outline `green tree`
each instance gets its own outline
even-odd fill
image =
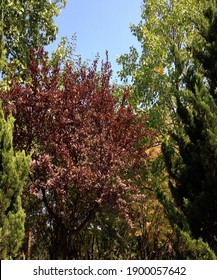
[[[203,237],[204,241],[209,241],[204,235],[196,233],[194,223],[192,219],[193,212],[197,217],[205,215],[203,221],[208,217],[213,216],[210,211],[215,201],[214,195],[216,182],[213,177],[216,169],[214,146],[209,154],[211,139],[215,147],[216,106],[210,94],[216,88],[209,82],[214,80],[215,72],[214,65],[215,57],[213,36],[208,30],[214,34],[214,17],[210,20],[212,27],[202,12],[209,7],[208,1],[182,0],[163,0],[159,1],[151,0],[145,0],[142,9],[142,20],[138,26],[132,25],[131,30],[141,43],[142,51],[140,58],[138,53],[132,46],[130,54],[121,56],[118,60],[123,66],[120,76],[125,80],[128,75],[132,77],[134,96],[134,104],[141,109],[149,113],[150,119],[149,123],[159,131],[159,144],[163,143],[163,151],[168,173],[165,173],[161,155],[155,162],[152,172],[152,185],[163,205],[176,234],[176,243],[177,258],[216,258],[208,245],[198,238]],[[204,184],[204,170],[202,166],[206,163],[206,178],[212,186],[212,191],[207,191],[207,196],[202,202],[205,208],[210,201],[213,201],[203,214],[197,200],[203,196]],[[173,195],[165,188],[162,182],[164,177],[170,178],[170,185]],[[192,200],[196,203],[198,208],[191,206]],[[206,13],[213,15],[213,8]],[[191,175],[194,186],[189,181]],[[204,26],[206,26],[206,35],[204,35]],[[212,226],[216,223],[213,217]],[[209,171],[213,176],[208,176]],[[208,168],[211,164],[215,166]],[[209,245],[213,248],[211,241]],[[203,223],[199,225],[203,228]],[[192,185],[193,189],[188,186]]]
[[[187,0],[159,0],[144,0],[141,9],[142,19],[138,25],[131,24],[131,30],[141,44],[141,54],[133,47],[130,48],[130,53],[123,55],[118,58],[118,62],[122,65],[122,69],[119,73],[120,77],[124,80],[130,77],[132,78],[134,101],[136,106],[138,105],[149,112],[150,120],[150,124],[155,127],[162,133],[169,130],[176,119],[176,113],[175,102],[173,93],[175,89],[184,87],[182,78],[188,67],[192,62],[192,55],[190,50],[192,42],[197,35],[192,18],[196,19],[200,17],[201,10],[204,5],[204,1]]]
[[[211,248],[217,253],[216,241],[217,235],[217,219],[215,214],[217,210],[217,175],[216,173],[217,167],[217,84],[216,74],[217,68],[216,62],[217,52],[217,38],[216,34],[217,22],[217,0],[209,2],[209,7],[205,9],[199,22],[196,22],[195,28],[197,28],[201,37],[194,41],[192,47],[193,57],[198,67],[193,66],[189,67],[186,75],[183,79],[187,89],[177,91],[174,95],[176,99],[177,115],[181,125],[177,131],[171,134],[169,138],[162,147],[168,172],[171,178],[170,185],[171,190],[176,203],[182,211],[187,219],[194,238],[202,238],[207,241]]]
[[[28,172],[30,161],[30,157],[26,156],[24,152],[14,152],[12,141],[12,135],[14,120],[11,114],[6,121],[4,117],[2,109],[0,111],[0,259],[9,259],[16,257],[22,244],[23,236],[24,238],[24,228],[25,214],[22,208],[21,197],[22,191]]]
[[[0,71],[6,71],[6,66],[8,61],[13,62],[15,69],[19,69],[19,76],[25,70],[28,63],[30,48],[35,48],[47,45],[55,40],[58,29],[54,22],[54,16],[58,16],[61,8],[65,6],[66,0],[57,0],[53,1],[45,0],[2,0],[0,4]]]

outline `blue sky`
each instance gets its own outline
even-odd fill
[[[50,52],[55,49],[61,37],[66,36],[69,38],[75,33],[77,34],[77,54],[80,54],[83,60],[88,59],[93,60],[98,52],[103,59],[107,49],[109,53],[109,59],[112,65],[112,69],[114,70],[114,76],[119,67],[116,62],[116,56],[129,52],[129,47],[133,45],[139,48],[139,44],[136,39],[131,33],[129,28],[130,22],[137,24],[141,18],[141,11],[140,7],[142,3],[142,0],[68,0],[65,10],[64,8],[59,17],[55,19],[55,21],[59,29],[57,40],[47,48]]]

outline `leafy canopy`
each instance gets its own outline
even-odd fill
[[[155,136],[147,126],[145,117],[138,118],[127,101],[129,94],[129,89],[123,89],[123,98],[120,105],[113,95],[116,89],[110,83],[112,72],[108,61],[102,63],[100,72],[97,68],[98,61],[96,59],[91,66],[83,66],[79,63],[76,68],[69,62],[62,71],[58,65],[52,67],[42,49],[31,53],[29,69],[29,76],[32,80],[26,86],[14,81],[9,92],[1,95],[4,101],[5,112],[12,111],[16,120],[16,126],[14,132],[14,141],[17,148],[21,148],[27,151],[33,151],[32,180],[29,192],[43,202],[48,218],[58,229],[63,231],[60,236],[67,241],[70,236],[77,233],[89,223],[94,215],[102,208],[108,208],[112,211],[118,211],[131,223],[129,208],[131,201],[140,199],[143,192],[141,173],[142,175],[146,167],[147,156],[146,152],[147,148],[146,140]],[[140,181],[141,187],[136,187]]]
[[[25,70],[28,63],[29,55],[29,48],[34,47],[45,46],[54,41],[58,30],[54,22],[54,16],[58,16],[61,8],[65,6],[66,2],[65,0],[57,0],[53,1],[47,0],[2,0],[0,6],[0,71],[6,71],[8,61],[13,62],[14,68],[19,70],[19,76]]]

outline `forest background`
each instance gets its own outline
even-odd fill
[[[76,39],[62,38],[56,50],[50,55],[43,49],[55,40],[58,32],[54,19],[66,5],[65,1],[5,0],[0,3],[0,70],[1,74],[0,89],[1,102],[0,123],[0,259],[216,259],[217,249],[217,112],[217,1],[175,0],[144,0],[141,4],[141,20],[137,25],[131,24],[130,29],[140,45],[139,52],[133,45],[127,54],[120,55],[117,60],[121,68],[117,73],[122,83],[112,81],[112,70],[107,53],[101,64],[99,56],[87,61],[76,54]]]

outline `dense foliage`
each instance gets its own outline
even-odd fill
[[[217,222],[215,212],[217,211],[216,207],[217,191],[217,178],[216,174],[217,166],[217,148],[216,144],[217,134],[217,126],[216,71],[217,70],[216,63],[214,63],[217,53],[217,39],[216,35],[217,19],[217,5],[213,3],[209,8],[204,10],[204,18],[202,22],[198,23],[197,27],[203,41],[203,47],[201,47],[196,39],[193,45],[193,57],[200,66],[197,70],[196,66],[189,67],[185,79],[186,90],[177,92],[176,97],[177,114],[180,121],[181,127],[176,133],[171,133],[171,139],[175,142],[163,146],[163,150],[169,174],[175,180],[174,184],[171,180],[170,184],[175,200],[187,218],[193,235],[197,238],[202,237],[216,252],[216,242]],[[174,143],[179,152],[179,157],[176,156]]]
[[[11,115],[5,120],[3,112],[1,108],[0,113],[0,259],[9,259],[17,257],[25,234],[24,230],[25,214],[22,208],[21,195],[26,182],[29,169],[30,157],[25,156],[25,152],[19,152],[15,153],[12,142],[12,137],[14,121],[13,117]]]
[[[137,187],[141,174],[145,169],[147,159],[145,137],[151,138],[153,134],[146,124],[146,118],[137,118],[127,101],[128,90],[126,89],[119,105],[113,96],[114,89],[110,84],[111,69],[108,61],[102,64],[101,71],[97,72],[97,60],[89,67],[80,66],[75,69],[68,63],[62,74],[58,66],[50,68],[44,52],[39,49],[37,53],[32,53],[29,69],[31,79],[29,86],[14,82],[9,92],[1,94],[4,106],[5,112],[12,110],[16,120],[16,125],[14,131],[14,141],[17,148],[32,152],[32,168],[30,193],[38,197],[39,201],[43,201],[43,206],[50,222],[49,230],[54,229],[57,240],[53,239],[54,246],[66,247],[62,257],[66,258],[70,257],[69,246],[71,236],[80,232],[86,225],[90,224],[92,217],[104,207],[108,207],[112,210],[120,211],[130,225],[131,221],[128,202],[140,200],[143,192],[142,188]],[[46,227],[47,220],[43,226]]]
[[[118,76],[125,81],[131,79],[131,86],[114,85],[111,81],[112,73],[107,54],[106,59],[100,66],[98,56],[92,63],[83,63],[74,52],[74,45],[63,38],[59,48],[49,57],[42,47],[55,39],[56,29],[52,17],[58,14],[65,1],[6,1],[1,2],[1,46],[0,69],[2,76],[0,94],[3,109],[0,120],[0,257],[5,258],[50,259],[216,259],[217,250],[216,243],[217,222],[216,218],[217,184],[217,106],[216,102],[217,90],[216,65],[217,45],[217,0],[143,0],[141,20],[138,26],[131,24],[131,31],[141,43],[141,54],[132,46],[129,54],[120,55],[118,62],[123,66]],[[29,169],[30,158],[24,155],[31,154],[31,164]],[[5,5],[11,6],[10,10],[5,9]]]
[[[25,70],[29,59],[29,51],[31,47],[36,47],[48,45],[50,43],[55,40],[58,29],[54,22],[54,16],[58,16],[61,9],[65,4],[65,0],[50,1],[48,0],[2,0],[0,4],[0,71],[7,72],[7,63],[8,61],[12,62],[14,68],[19,70],[18,74],[21,76],[25,74]]]
[[[118,61],[123,64],[123,70],[119,73],[123,78],[130,74],[133,78],[134,86],[134,102],[141,105],[150,116],[150,125],[158,130],[161,136],[158,140],[162,145],[163,158],[159,157],[156,166],[157,170],[153,175],[153,185],[175,231],[186,244],[187,255],[182,249],[181,257],[197,258],[214,258],[213,254],[202,240],[207,241],[210,247],[216,252],[215,208],[216,204],[216,110],[215,98],[216,92],[216,67],[215,62],[216,36],[215,32],[216,22],[216,1],[178,1],[160,1],[144,1],[141,23],[137,26],[132,26],[132,30],[142,45],[142,55],[138,60],[138,53],[131,47],[131,55],[134,60],[130,60],[128,55],[121,56]],[[165,192],[155,174],[161,174],[161,180],[169,181],[169,189]],[[199,251],[196,253],[194,244],[199,237],[200,242]],[[165,163],[166,171],[162,168]]]

